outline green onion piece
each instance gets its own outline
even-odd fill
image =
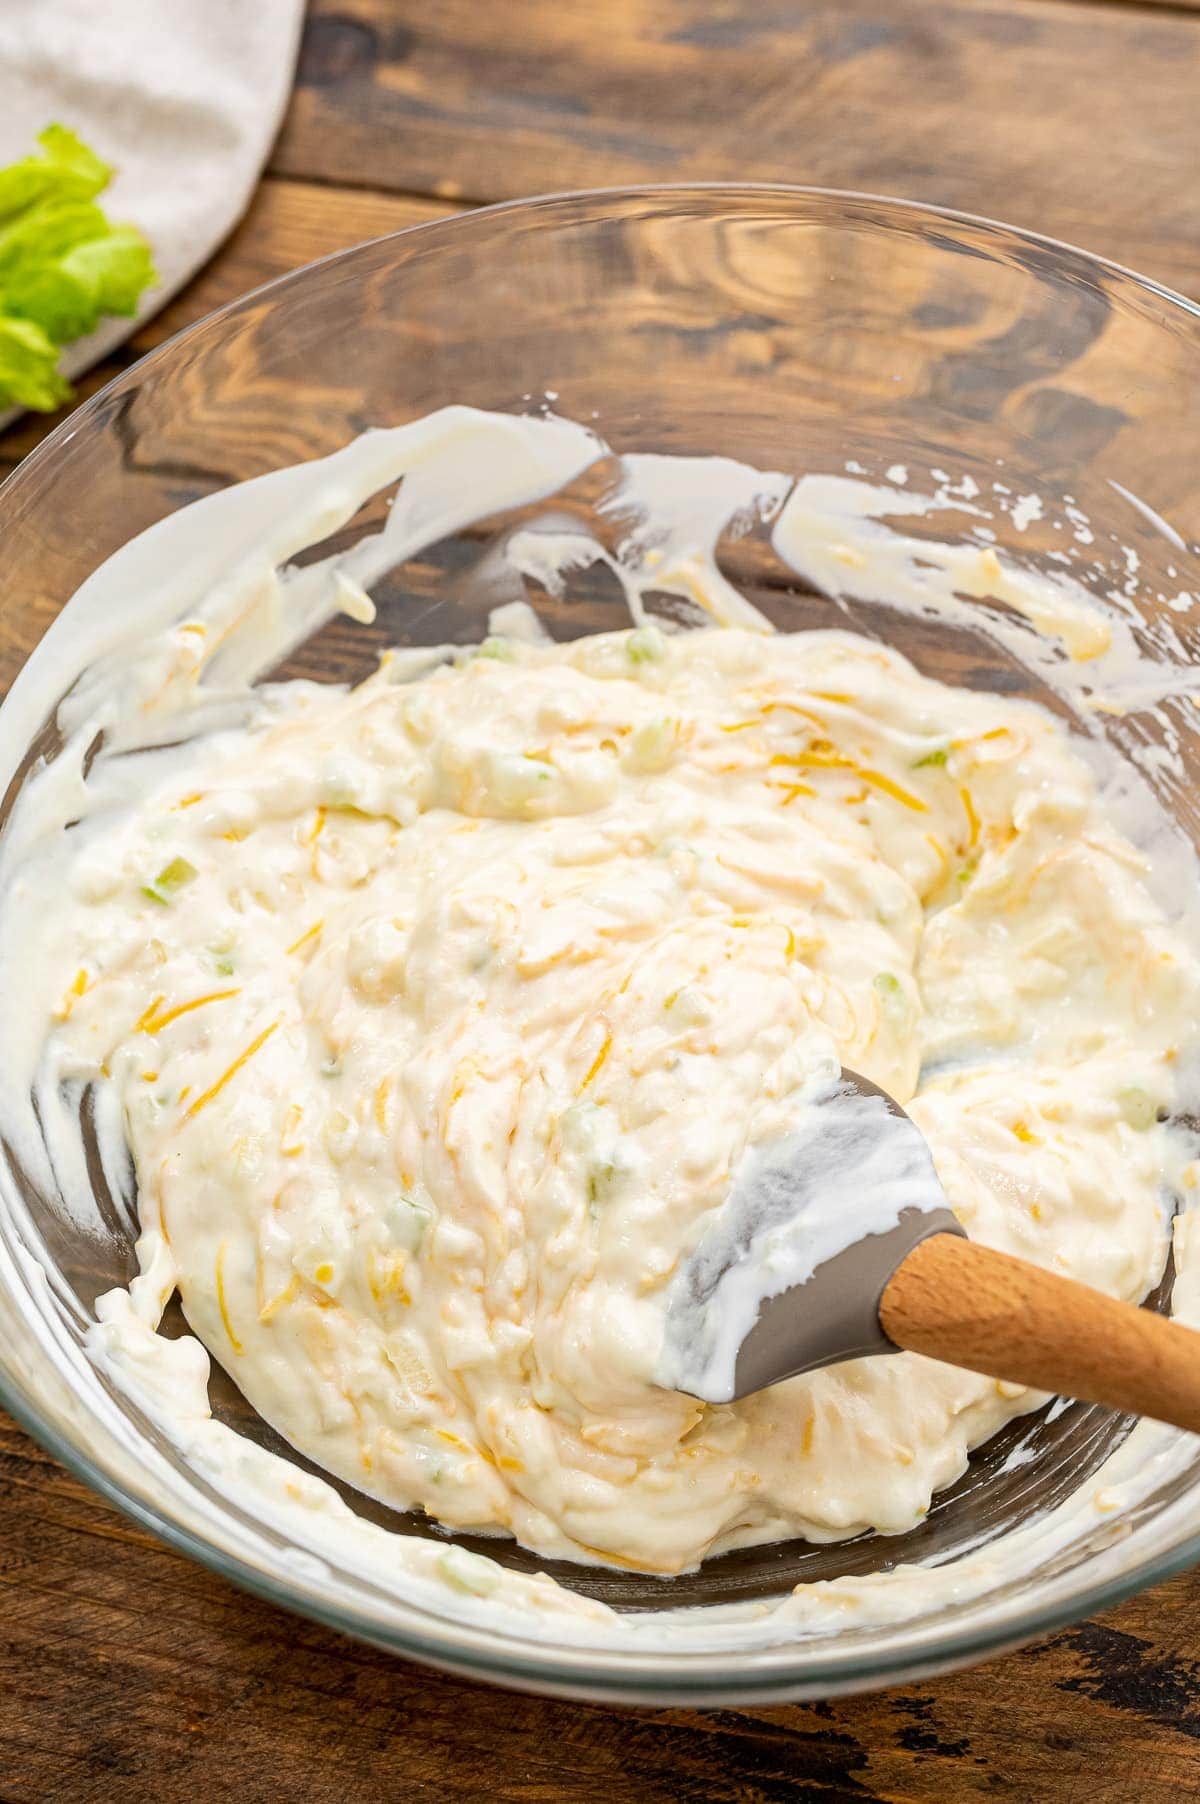
[[[910,1015],[909,996],[902,981],[892,972],[884,971],[876,974],[873,979],[873,987],[879,1000],[882,1015],[897,1031],[908,1027]]]
[[[1116,1099],[1123,1118],[1129,1126],[1139,1131],[1144,1131],[1155,1125],[1158,1117],[1157,1106],[1149,1093],[1139,1086],[1130,1086],[1117,1092]]]
[[[197,876],[196,868],[184,857],[176,857],[165,866],[150,883],[141,886],[143,894],[161,906],[168,906],[178,892]]]
[[[386,1224],[395,1243],[405,1251],[414,1254],[418,1252],[425,1234],[433,1220],[432,1210],[415,1197],[400,1192],[389,1204],[386,1214]]]
[[[932,751],[915,761],[912,768],[917,769],[928,767],[943,767],[947,762],[949,753],[947,748],[940,748]]]
[[[612,1158],[600,1158],[593,1163],[588,1174],[587,1183],[589,1202],[598,1203],[608,1199],[617,1177],[617,1164]]]
[[[658,629],[647,624],[631,632],[626,642],[626,654],[630,662],[636,665],[659,661],[665,654],[666,647],[664,637]]]
[[[444,1581],[456,1590],[483,1597],[492,1593],[500,1582],[501,1573],[492,1561],[461,1548],[452,1547],[437,1556],[434,1566]]]

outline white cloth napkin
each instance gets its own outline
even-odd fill
[[[53,121],[69,126],[118,172],[100,200],[111,220],[137,224],[150,241],[160,281],[144,296],[138,320],[111,319],[63,353],[62,368],[72,376],[103,356],[167,301],[206,260],[244,212],[281,120],[292,82],[305,0],[0,0],[0,165],[34,151],[37,132]]]

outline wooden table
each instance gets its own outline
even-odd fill
[[[475,204],[564,187],[694,178],[766,178],[883,191],[1009,219],[1092,248],[1200,298],[1200,0],[1158,6],[1107,0],[436,0],[316,0],[310,12],[294,99],[266,178],[245,221],[188,290],[79,387],[84,395],[177,328],[272,275],[358,240]],[[384,1800],[827,1801],[1005,1799],[1124,1804],[1200,1794],[1200,1579],[1183,1576],[1097,1620],[973,1671],[869,1697],[772,1710],[619,1712],[504,1694],[412,1668],[255,1602],[176,1556],[91,1495],[0,1416],[0,1804],[101,1799],[107,1804],[260,1804]],[[49,424],[28,418],[0,438],[0,465],[11,467]]]

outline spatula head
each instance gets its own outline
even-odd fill
[[[879,1301],[890,1277],[912,1248],[932,1233],[962,1231],[947,1203],[923,1135],[898,1103],[867,1079],[845,1069],[800,1110],[793,1132],[746,1155],[727,1199],[671,1283],[658,1382],[712,1402],[727,1402],[797,1374],[854,1357],[897,1351],[879,1324]]]

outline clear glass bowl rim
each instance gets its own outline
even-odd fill
[[[1054,1603],[1011,1614],[995,1624],[931,1627],[921,1641],[889,1650],[839,1651],[836,1642],[799,1638],[754,1652],[662,1653],[496,1636],[421,1611],[438,1633],[381,1624],[364,1612],[302,1594],[283,1577],[268,1576],[135,1496],[39,1413],[24,1395],[0,1376],[0,1406],[74,1476],[169,1545],[250,1594],[388,1651],[443,1670],[507,1687],[592,1701],[671,1705],[735,1701],[777,1702],[857,1691],[935,1674],[1023,1645],[1087,1618],[1200,1562],[1200,1531],[1110,1577]],[[110,395],[172,355],[184,342],[252,302],[275,299],[316,271],[355,257],[368,249],[422,235],[466,232],[477,220],[510,213],[526,217],[566,212],[583,224],[589,204],[601,213],[639,202],[739,200],[816,205],[834,219],[846,206],[868,209],[881,230],[895,229],[908,218],[977,229],[997,243],[1035,247],[1102,272],[1136,295],[1153,297],[1200,328],[1200,304],[1122,264],[1062,240],[982,215],[865,191],[786,183],[682,182],[554,191],[449,214],[368,239],[302,265],[247,291],[173,334],[90,396],[32,450],[0,485],[0,511],[11,494],[101,412]]]

